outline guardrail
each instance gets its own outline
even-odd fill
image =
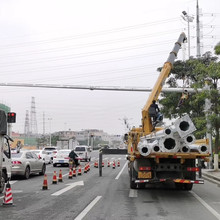
[[[115,154],[126,155],[127,153],[127,149],[111,149],[103,148],[105,149],[100,149],[99,152],[99,176],[102,176],[102,158],[103,154],[107,155],[111,154]]]

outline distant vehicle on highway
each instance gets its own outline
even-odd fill
[[[91,161],[91,150],[88,146],[82,145],[78,146],[75,147],[75,152],[79,157],[80,160],[83,160],[87,162],[87,161]]]
[[[64,150],[60,150],[58,151],[56,156],[54,156],[53,161],[53,166],[56,167],[58,165],[65,166],[69,166],[69,153],[72,151],[68,149],[62,149]]]
[[[41,160],[45,161],[46,164],[49,164],[53,162],[53,159],[52,161],[50,153],[44,150],[40,150],[36,149],[38,150],[32,150],[32,152],[36,153],[39,159],[43,159]]]
[[[42,149],[46,151],[46,152],[50,154],[51,158],[52,162],[53,161],[53,157],[57,155],[58,150],[60,150],[60,148],[51,146],[47,146],[49,147],[45,147]]]
[[[46,170],[46,165],[44,161],[38,158],[38,157],[34,152],[28,151],[21,151],[18,153],[13,153],[12,156],[12,176],[14,175],[18,175],[22,176],[26,179],[28,179],[30,175],[31,174],[35,173],[39,173],[40,175],[44,175]]]

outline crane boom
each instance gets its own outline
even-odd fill
[[[150,94],[146,103],[143,109],[142,110],[142,125],[143,133],[145,134],[149,134],[152,130],[152,124],[151,119],[149,115],[149,111],[150,105],[151,105],[153,100],[157,100],[167,77],[169,76],[171,70],[175,59],[176,59],[177,55],[178,52],[181,47],[182,43],[185,42],[186,38],[186,37],[185,33],[181,33],[177,41],[174,46],[173,50],[171,51],[169,56],[166,62],[165,62],[160,74],[152,90],[151,94]]]

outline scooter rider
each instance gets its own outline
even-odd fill
[[[73,149],[69,154],[70,159],[74,161],[76,167],[77,165],[78,167],[79,163],[77,158],[78,156],[74,151]]]

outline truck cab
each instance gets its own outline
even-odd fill
[[[9,141],[12,140],[8,137],[10,136],[5,136],[4,139],[3,143],[3,147],[2,164],[2,172],[0,188],[0,192],[1,194],[4,190],[4,186],[7,181],[11,178],[11,153]]]

